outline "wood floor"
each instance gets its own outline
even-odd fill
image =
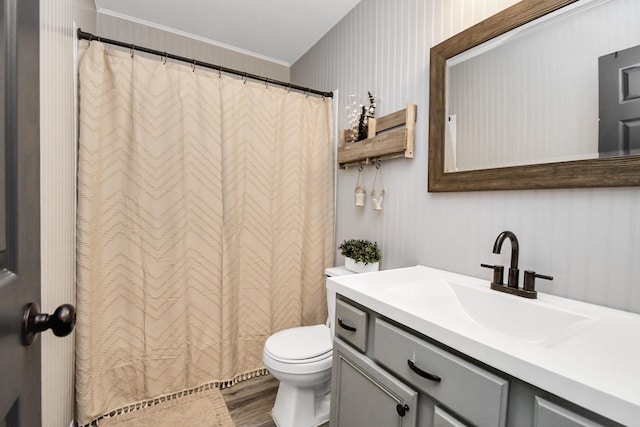
[[[271,417],[270,413],[274,403],[279,382],[271,375],[265,375],[260,377],[255,378],[241,382],[229,388],[223,389],[221,391],[232,418],[237,427],[277,427]],[[328,427],[328,422],[320,427]]]
[[[224,398],[232,418],[237,427],[274,427],[276,426],[271,417],[270,413],[274,403],[279,382],[270,374],[243,381],[229,388],[222,389],[221,392]]]

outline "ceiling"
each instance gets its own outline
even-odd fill
[[[361,0],[95,0],[98,12],[119,17],[204,41],[240,52],[286,65],[292,65],[351,10]]]

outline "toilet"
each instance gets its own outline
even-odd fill
[[[263,362],[272,375],[280,381],[275,403],[271,415],[277,427],[314,427],[326,422],[329,418],[333,330],[331,324],[335,310],[335,292],[327,290],[328,319],[327,324],[297,327],[279,331],[268,338],[263,349]],[[325,276],[330,277],[353,273],[341,266],[325,269]]]

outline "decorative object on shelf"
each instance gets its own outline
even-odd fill
[[[366,188],[360,185],[361,176],[363,169],[362,165],[360,165],[357,178],[355,190],[355,207],[363,207],[365,203],[366,193]]]
[[[345,269],[358,273],[378,271],[379,269],[379,262],[381,258],[381,252],[377,242],[372,242],[367,240],[349,239],[342,242],[338,248],[343,256],[345,256]]]
[[[359,110],[356,101],[356,95],[349,95],[350,101],[351,99],[350,105],[346,107],[348,112],[347,117],[349,125],[349,129],[344,131],[345,133],[345,140],[353,141],[357,140],[358,133],[357,122],[358,124]]]
[[[348,113],[347,117],[350,125],[349,134],[346,140],[350,142],[360,141],[369,137],[369,125],[370,119],[373,119],[375,115],[376,104],[376,100],[369,90],[368,94],[369,104],[368,108],[363,105],[364,104],[357,105],[355,95],[350,95],[351,102],[347,109]]]
[[[382,210],[382,206],[385,190],[382,178],[382,172],[380,160],[376,158],[375,163],[376,171],[374,177],[371,194],[371,198],[373,210],[380,211]],[[380,185],[380,191],[376,190],[376,183],[379,179]]]
[[[353,140],[354,129],[340,130],[340,142],[338,148],[338,164],[342,167],[351,164],[364,162],[368,164],[374,159],[397,157],[413,158],[416,114],[416,105],[408,103],[406,108],[379,118],[369,118],[367,125],[368,138],[361,140]]]

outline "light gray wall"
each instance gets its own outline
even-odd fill
[[[81,28],[85,32],[95,33],[97,29],[97,13],[95,4],[95,0],[72,0],[73,6],[73,19],[77,27]]]
[[[75,44],[74,21],[90,26],[96,21],[92,17],[93,0],[61,0],[53,1],[41,0],[40,5],[40,146],[41,252],[41,310],[46,313],[52,313],[60,305],[66,303],[75,304],[75,211],[76,191],[75,162],[76,158],[75,117]],[[42,354],[42,426],[69,426],[74,417],[74,335],[59,338],[48,332],[40,335]]]
[[[284,65],[230,50],[201,41],[132,21],[115,16],[97,13],[97,34],[101,36],[177,55],[195,59],[217,65],[286,82],[290,81],[290,68]]]
[[[369,199],[365,208],[354,208],[353,196],[358,168],[337,171],[336,243],[346,238],[365,238],[379,241],[383,249],[382,269],[422,264],[489,279],[492,272],[480,267],[482,262],[508,264],[510,248],[505,244],[502,255],[492,255],[491,250],[496,237],[501,230],[513,230],[520,239],[520,267],[554,275],[554,282],[539,281],[540,291],[640,313],[640,188],[517,191],[431,194],[427,192],[428,108],[429,48],[478,21],[516,2],[509,0],[495,0],[484,2],[469,0],[368,0],[361,3],[291,68],[292,83],[339,90],[339,126],[347,128],[346,109],[349,94],[355,94],[365,102],[367,89],[382,99],[378,107],[379,116],[403,108],[408,101],[418,105],[414,159],[394,159],[383,162],[384,184],[387,191],[382,212],[373,211]],[[375,169],[368,166],[365,170],[365,185],[370,192]],[[337,254],[336,263],[342,263],[342,257]]]

